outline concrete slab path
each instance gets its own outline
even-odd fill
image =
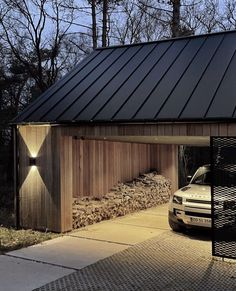
[[[169,229],[167,218],[167,205],[160,206],[122,217],[92,225],[82,229],[68,233],[64,236],[33,246],[8,253],[5,255],[0,256],[0,291],[28,291],[41,286],[47,283],[72,273],[78,270],[126,249],[136,244],[161,234]]]
[[[110,243],[103,241],[90,240],[75,237],[65,236],[64,237],[60,237],[41,244],[15,251],[9,253],[9,255],[20,258],[46,263],[50,265],[61,266],[61,267],[75,269],[75,270],[80,269],[97,261],[101,259],[105,258],[117,252],[119,252],[127,248],[129,246],[118,244]]]
[[[51,281],[69,274],[75,271],[47,264],[39,263],[29,260],[21,259],[4,255],[0,255],[0,291],[25,291],[32,290],[45,284]]]

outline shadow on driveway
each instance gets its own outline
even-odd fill
[[[182,233],[177,234],[176,232],[176,235],[181,235],[189,238],[190,239],[202,241],[210,241],[210,243],[212,239],[212,235],[211,230],[207,230],[193,229],[188,229],[190,230],[186,230],[186,232],[181,234]]]

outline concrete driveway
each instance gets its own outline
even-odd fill
[[[8,253],[5,255],[0,256],[0,291],[12,290],[25,291],[34,289],[59,278],[72,273],[85,267],[124,250],[144,241],[170,231],[167,220],[167,205],[163,205],[123,217],[122,217],[92,225],[82,229],[68,233],[67,235],[33,246]]]
[[[211,243],[206,235],[192,234],[177,234],[167,230],[154,237],[151,238],[95,263],[35,290],[36,291],[113,291],[196,291],[206,290],[211,291],[221,290],[236,291],[236,264],[212,258],[211,253]]]

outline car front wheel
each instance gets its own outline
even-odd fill
[[[182,226],[170,219],[170,216],[168,220],[169,220],[169,225],[172,230],[176,232],[183,232],[184,230],[183,226]]]

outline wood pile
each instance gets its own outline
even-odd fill
[[[140,210],[145,209],[168,202],[171,192],[171,181],[160,175],[155,172],[147,173],[142,175],[130,182],[124,183],[120,183],[113,188],[111,190],[108,194],[103,197],[85,197],[77,199],[74,199],[73,206],[73,227],[74,229],[105,220],[128,214]]]

